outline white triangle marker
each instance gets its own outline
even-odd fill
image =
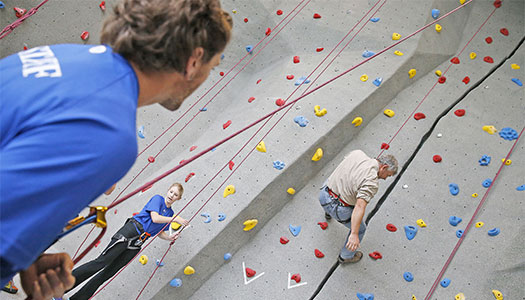
[[[244,284],[246,285],[252,282],[257,279],[263,275],[264,275],[264,272],[263,272],[258,275],[254,277],[250,280],[248,281],[246,273],[246,269],[245,264],[246,263],[242,262],[243,272],[244,280]]]
[[[291,281],[291,273],[288,273],[288,289],[289,289],[305,285],[308,283],[306,282],[304,282],[296,284],[292,286],[290,285]]]

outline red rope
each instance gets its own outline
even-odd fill
[[[0,40],[7,36],[8,35],[25,20],[37,12],[39,8],[49,1],[50,0],[45,0],[40,3],[40,4],[26,12],[26,14],[19,18],[15,21],[9,25],[6,26],[0,33]]]
[[[488,188],[470,220],[462,235],[455,246],[446,262],[432,286],[430,290],[424,300],[429,300],[432,295],[437,287],[449,265],[456,253],[461,244],[467,235],[476,217],[484,203],[490,191],[494,185],[500,173],[505,165],[505,163],[509,158],[525,129],[524,126],[518,137],[511,148],[507,155],[505,159],[501,164],[499,169],[494,178],[491,185]]]
[[[387,144],[390,145],[391,143],[396,137],[403,128],[412,117],[414,114],[427,98],[437,85],[438,81],[436,80],[434,84],[425,95],[422,99],[420,103],[416,106],[412,112],[390,140]],[[497,8],[495,8],[492,12],[486,19],[471,38],[457,55],[459,57],[474,38],[480,31],[495,12]],[[442,74],[443,77],[449,70],[453,64],[449,63],[448,67],[446,69]],[[382,149],[378,156],[376,157],[378,158],[383,154],[386,149]]]

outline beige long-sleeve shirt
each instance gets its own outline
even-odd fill
[[[368,203],[378,191],[378,178],[379,162],[375,159],[369,158],[362,150],[355,150],[350,152],[329,177],[327,181],[327,186],[345,202],[350,205],[355,205],[359,197]]]

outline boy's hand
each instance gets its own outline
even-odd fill
[[[169,239],[170,241],[174,241],[178,239],[179,238],[180,232],[176,233],[172,235],[169,236]]]

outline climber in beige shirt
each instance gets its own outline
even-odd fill
[[[350,229],[347,239],[344,244],[338,258],[340,263],[357,262],[362,258],[362,252],[356,251],[365,233],[366,227],[363,221],[364,213],[367,205],[377,192],[379,184],[378,180],[387,178],[396,174],[398,169],[398,163],[396,159],[393,155],[383,155],[377,159],[369,158],[362,150],[354,150],[347,155],[330,176],[321,190],[320,197],[320,203],[324,209],[326,218],[331,219],[332,217]]]

